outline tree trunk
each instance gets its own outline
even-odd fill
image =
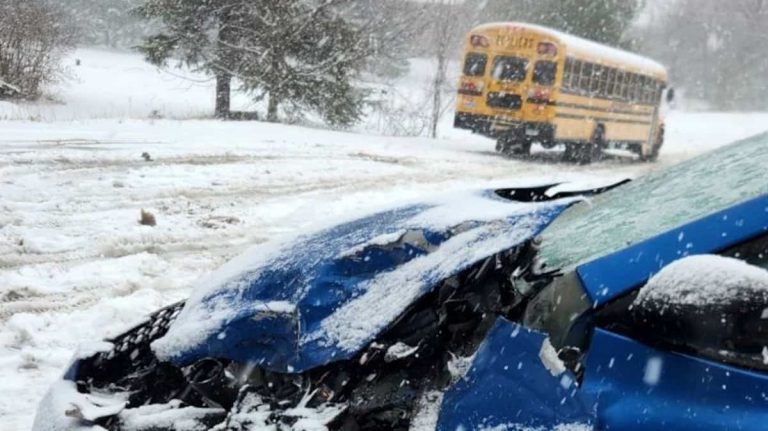
[[[268,104],[267,121],[272,122],[278,122],[278,108],[279,102],[277,98],[274,94],[270,94]]]
[[[227,47],[232,41],[233,33],[233,29],[230,25],[231,17],[231,8],[225,7],[219,11],[218,22],[218,36],[216,50],[217,62],[219,62],[218,70],[216,72],[216,90],[215,113],[216,118],[230,118],[231,102],[231,88],[232,72],[234,69],[228,56]]]
[[[223,72],[219,72],[216,76],[216,93],[215,116],[218,118],[228,118],[230,114],[231,96],[231,80],[232,78],[230,74]]]
[[[437,55],[437,68],[433,84],[433,88],[432,113],[430,121],[430,134],[432,138],[436,138],[437,134],[438,124],[440,120],[442,108],[442,88],[446,79],[446,55],[442,47],[441,48]]]

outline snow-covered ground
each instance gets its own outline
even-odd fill
[[[80,49],[72,58],[81,58],[81,66],[71,68],[78,78],[57,92],[63,103],[20,106],[0,103],[0,383],[0,430],[29,430],[37,403],[50,383],[58,377],[79,343],[118,334],[156,308],[186,297],[192,281],[217,267],[244,248],[308,226],[418,196],[473,187],[505,186],[557,179],[586,180],[640,175],[727,143],[768,129],[768,114],[691,114],[675,112],[668,119],[668,142],[657,164],[642,164],[619,157],[587,167],[551,162],[552,155],[541,154],[528,163],[495,156],[491,141],[449,128],[450,112],[438,139],[396,138],[254,122],[225,122],[197,119],[209,113],[213,96],[210,82],[192,83],[144,64],[138,56]],[[422,66],[402,80],[401,94],[412,94],[428,75]],[[138,224],[141,209],[154,213],[158,224],[153,227]],[[244,110],[250,106],[241,94],[236,104]]]
[[[66,79],[49,93],[49,101],[17,104],[0,101],[0,120],[62,121],[101,118],[145,118],[149,117],[186,118],[204,117],[209,115],[214,98],[213,81],[202,75],[179,69],[161,70],[143,61],[139,54],[129,54],[96,49],[78,49],[64,59]],[[250,109],[250,104],[244,96],[236,93],[233,101],[234,109]]]

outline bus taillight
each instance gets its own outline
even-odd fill
[[[470,39],[470,43],[473,48],[486,48],[490,47],[490,42],[488,38],[484,36],[480,35],[471,35]]]
[[[555,44],[548,42],[540,42],[537,47],[537,53],[540,55],[556,56],[558,52],[557,46]]]
[[[527,102],[534,104],[540,104],[542,105],[551,103],[551,92],[546,90],[538,89],[532,89],[528,91]]]
[[[459,91],[460,94],[473,96],[477,96],[482,95],[483,89],[483,83],[476,83],[469,81],[465,82],[462,82]]]

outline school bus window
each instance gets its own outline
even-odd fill
[[[630,73],[625,73],[622,88],[622,93],[621,98],[625,101],[629,101],[630,92],[632,85],[632,74]]]
[[[644,104],[648,104],[652,103],[653,86],[653,82],[651,78],[643,76],[642,81],[642,101]]]
[[[616,87],[615,88],[614,97],[617,101],[622,99],[623,86],[624,87],[625,74],[624,72],[619,70],[617,73]]]
[[[572,58],[567,58],[565,63],[563,76],[562,87],[566,89],[570,89],[570,82],[572,74],[573,62]]]
[[[553,85],[556,79],[557,63],[550,61],[538,61],[536,64],[534,69],[533,82],[545,86],[549,86]]]
[[[616,77],[617,73],[616,69],[612,68],[609,69],[607,87],[605,93],[608,98],[613,98],[615,86],[616,84]]]
[[[632,91],[630,95],[630,99],[634,102],[638,102],[640,100],[641,88],[641,80],[639,75],[633,75],[633,82]]]
[[[479,53],[469,53],[466,57],[463,73],[467,76],[484,76],[487,62],[487,55]]]
[[[590,87],[590,80],[592,76],[593,66],[591,63],[583,63],[583,68],[582,66],[579,88],[584,93],[588,92]]]
[[[524,81],[527,74],[528,60],[520,57],[499,56],[494,59],[494,63],[492,71],[492,76],[495,80],[506,81]]]
[[[580,74],[581,76],[582,62],[577,60],[574,62],[572,74],[572,80],[570,84],[570,88],[575,91],[578,90],[579,86]]]
[[[632,100],[635,102],[639,102],[641,101],[642,89],[642,76],[638,75],[635,75],[633,90],[632,96]]]
[[[625,76],[625,85],[623,95],[623,99],[628,102],[630,101],[632,92],[633,84],[632,79],[633,81],[633,74],[627,72]]]
[[[600,87],[598,91],[601,97],[606,98],[607,96],[607,90],[608,80],[610,73],[611,69],[607,67],[603,67],[603,70],[600,79]]]
[[[521,96],[507,93],[490,92],[487,97],[486,103],[489,107],[513,110],[519,110],[522,105],[522,100]]]
[[[576,74],[576,61],[572,60],[570,60],[571,66],[570,64],[571,67],[568,72],[568,76],[567,78],[563,78],[563,85],[569,90],[573,91],[573,78]]]
[[[593,65],[593,75],[591,80],[590,93],[593,95],[598,95],[599,93],[600,82],[601,82],[603,71],[603,67],[600,65]]]

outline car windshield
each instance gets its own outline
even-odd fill
[[[768,134],[764,134],[698,157],[670,168],[657,171],[569,209],[548,228],[542,234],[541,258],[551,267],[567,270],[600,256],[617,251],[642,240],[664,232],[691,220],[697,219],[739,202],[768,192]]]

